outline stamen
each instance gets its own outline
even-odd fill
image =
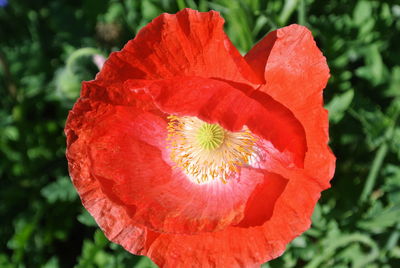
[[[172,115],[168,117],[169,121],[167,129],[169,134],[167,138],[169,145],[171,159],[195,182],[201,184],[210,182],[212,180],[219,179],[226,184],[228,178],[238,172],[238,167],[249,164],[255,153],[256,149],[256,139],[248,129],[246,128],[238,132],[232,132],[225,129],[217,124],[211,124],[203,121],[195,117],[178,117]]]

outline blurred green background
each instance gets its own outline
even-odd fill
[[[246,52],[269,31],[293,23],[305,25],[311,29],[330,66],[332,76],[325,92],[325,103],[330,112],[331,146],[337,157],[337,168],[331,189],[325,191],[314,213],[312,228],[291,243],[283,256],[262,267],[400,267],[400,128],[399,124],[400,102],[400,1],[337,0],[333,1],[301,0],[271,1],[253,0],[217,0],[213,1],[177,0],[110,1],[102,0],[0,0],[0,267],[154,267],[148,258],[130,255],[117,245],[108,242],[82,206],[68,176],[63,129],[68,112],[79,94],[81,80],[91,80],[98,70],[92,59],[95,54],[107,56],[111,51],[118,50],[147,23],[162,12],[174,13],[185,7],[206,11],[210,9],[220,11],[226,20],[226,32],[242,53]]]

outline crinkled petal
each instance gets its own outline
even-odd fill
[[[166,138],[167,134],[167,124],[164,118],[157,114],[128,106],[119,106],[85,100],[81,100],[75,106],[70,115],[66,128],[68,144],[67,155],[70,163],[70,170],[77,188],[90,187],[88,181],[82,182],[89,175],[93,184],[118,207],[123,207],[130,218],[131,224],[141,225],[160,232],[181,233],[196,233],[202,231],[209,231],[218,230],[232,224],[237,224],[243,219],[247,201],[254,191],[258,184],[263,183],[263,173],[250,167],[241,169],[240,178],[224,185],[219,179],[207,185],[199,185],[193,182],[178,168],[173,168],[174,164],[170,161]],[[87,196],[80,195],[90,212],[89,206],[98,206],[100,203],[85,201],[92,198],[91,193]],[[109,220],[114,221],[113,215],[96,214],[100,223],[103,216]],[[81,170],[85,170],[89,174],[80,174]]]
[[[286,186],[284,191],[276,202],[271,218],[261,225],[251,227],[231,226],[221,231],[191,235],[180,235],[162,234],[155,239],[148,250],[148,256],[161,267],[258,267],[263,263],[279,256],[283,253],[287,244],[297,236],[309,228],[311,223],[310,218],[315,205],[320,195],[321,188],[315,181],[307,177],[299,170],[286,174],[291,177]],[[282,182],[286,179],[276,174],[266,173],[266,178],[272,176],[274,180]]]
[[[93,128],[93,122],[82,120],[82,114],[86,114],[94,118],[107,113],[106,106],[86,100],[82,100],[74,106],[74,110],[70,112],[65,132],[67,137],[67,156],[70,175],[75,187],[79,194],[83,204],[94,218],[109,239],[124,246],[127,250],[140,254],[148,241],[146,229],[133,224],[129,215],[123,205],[118,205],[103,192],[101,185],[91,174],[90,165],[90,160],[85,149],[90,139],[90,134],[89,129]]]
[[[80,99],[69,116],[66,127],[68,157],[70,174],[84,205],[94,217],[109,239],[120,244],[134,254],[146,254],[161,267],[255,267],[282,254],[287,244],[310,226],[310,218],[321,191],[328,186],[334,170],[334,157],[327,146],[328,137],[327,114],[322,105],[322,90],[330,74],[324,58],[316,46],[309,31],[302,26],[294,25],[273,32],[253,48],[243,59],[223,32],[223,19],[215,12],[201,13],[187,9],[174,15],[164,14],[142,29],[135,39],[129,42],[121,52],[113,53],[95,80],[84,84]],[[245,124],[261,140],[259,146],[263,154],[257,167],[241,167],[239,179],[224,185],[219,181],[204,185],[193,184],[179,169],[173,169],[166,146],[166,113],[195,116],[212,123],[217,122],[231,131],[240,130]]]
[[[304,128],[307,142],[307,149],[304,166],[309,175],[317,179],[325,188],[329,187],[329,180],[332,178],[335,166],[335,158],[328,147],[328,117],[327,112],[323,107],[322,91],[326,85],[329,75],[329,69],[321,52],[316,45],[311,33],[307,28],[299,25],[293,25],[276,30],[269,34],[254,47],[245,57],[247,61],[259,75],[264,74],[266,84],[261,89],[289,109],[300,122]]]
[[[259,84],[263,81],[262,77],[257,76],[227,37],[223,30],[224,21],[218,12],[212,11],[204,13],[189,9],[185,9],[175,14],[162,14],[140,30],[135,39],[129,41],[122,51],[113,53],[107,61],[96,79],[108,83],[114,83],[124,81],[128,79],[162,79],[185,75],[194,76],[211,77],[252,84]]]
[[[226,82],[217,80],[197,77],[179,77],[168,80],[163,80],[150,84],[147,89],[150,95],[152,95],[156,104],[165,112],[181,116],[196,116],[205,121],[219,124],[231,131],[240,131],[245,125],[256,135],[271,142],[279,151],[286,152],[292,156],[290,162],[302,167],[306,146],[303,128],[289,110],[277,102],[268,95],[260,91],[253,91],[253,93],[244,94],[241,90]],[[132,81],[132,89],[135,85],[135,81]]]

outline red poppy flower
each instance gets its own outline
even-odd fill
[[[111,55],[94,81],[84,82],[80,98],[69,115],[65,130],[67,138],[67,155],[71,177],[84,205],[110,240],[121,245],[134,254],[147,255],[158,265],[164,267],[253,267],[281,255],[287,243],[310,227],[310,217],[321,191],[329,187],[329,181],[333,175],[335,158],[328,147],[328,126],[327,111],[323,109],[322,91],[329,76],[329,69],[309,30],[303,26],[292,25],[270,33],[243,58],[223,32],[223,20],[217,12],[212,11],[204,13],[186,9],[174,15],[163,14],[146,26],[122,50]]]

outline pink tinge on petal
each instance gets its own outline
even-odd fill
[[[243,219],[247,200],[257,185],[263,182],[263,173],[251,168],[241,168],[240,177],[224,185],[220,180],[216,180],[204,186],[194,183],[178,168],[173,168],[174,163],[170,161],[166,143],[167,127],[165,119],[153,113],[127,106],[114,106],[107,104],[98,103],[95,110],[90,110],[81,114],[80,121],[70,125],[69,133],[74,133],[74,137],[69,148],[77,148],[68,152],[69,159],[78,158],[85,158],[84,167],[90,171],[91,179],[100,184],[103,193],[116,204],[123,207],[131,219],[132,224],[141,225],[161,232],[186,233],[197,233],[203,231],[219,230],[231,224],[237,224]],[[77,144],[85,155],[75,155],[78,151]],[[82,124],[91,124],[86,128],[82,129]],[[84,136],[86,143],[80,142]],[[88,101],[81,101],[82,105]],[[74,171],[78,168],[75,164]]]
[[[94,54],[96,55],[93,55],[92,59],[94,64],[98,67],[99,70],[101,70],[106,60],[107,59],[103,56],[99,54]]]
[[[273,99],[269,95],[259,91],[255,91],[251,94],[247,95],[232,85],[223,81],[196,77],[178,77],[173,79],[157,81],[149,85],[147,90],[162,111],[180,116],[195,116],[205,121],[212,123],[217,123],[231,131],[240,131],[245,125],[256,135],[271,142],[279,151],[291,153],[294,164],[300,167],[303,165],[304,155],[307,149],[304,134],[304,130],[297,120],[289,110]]]

